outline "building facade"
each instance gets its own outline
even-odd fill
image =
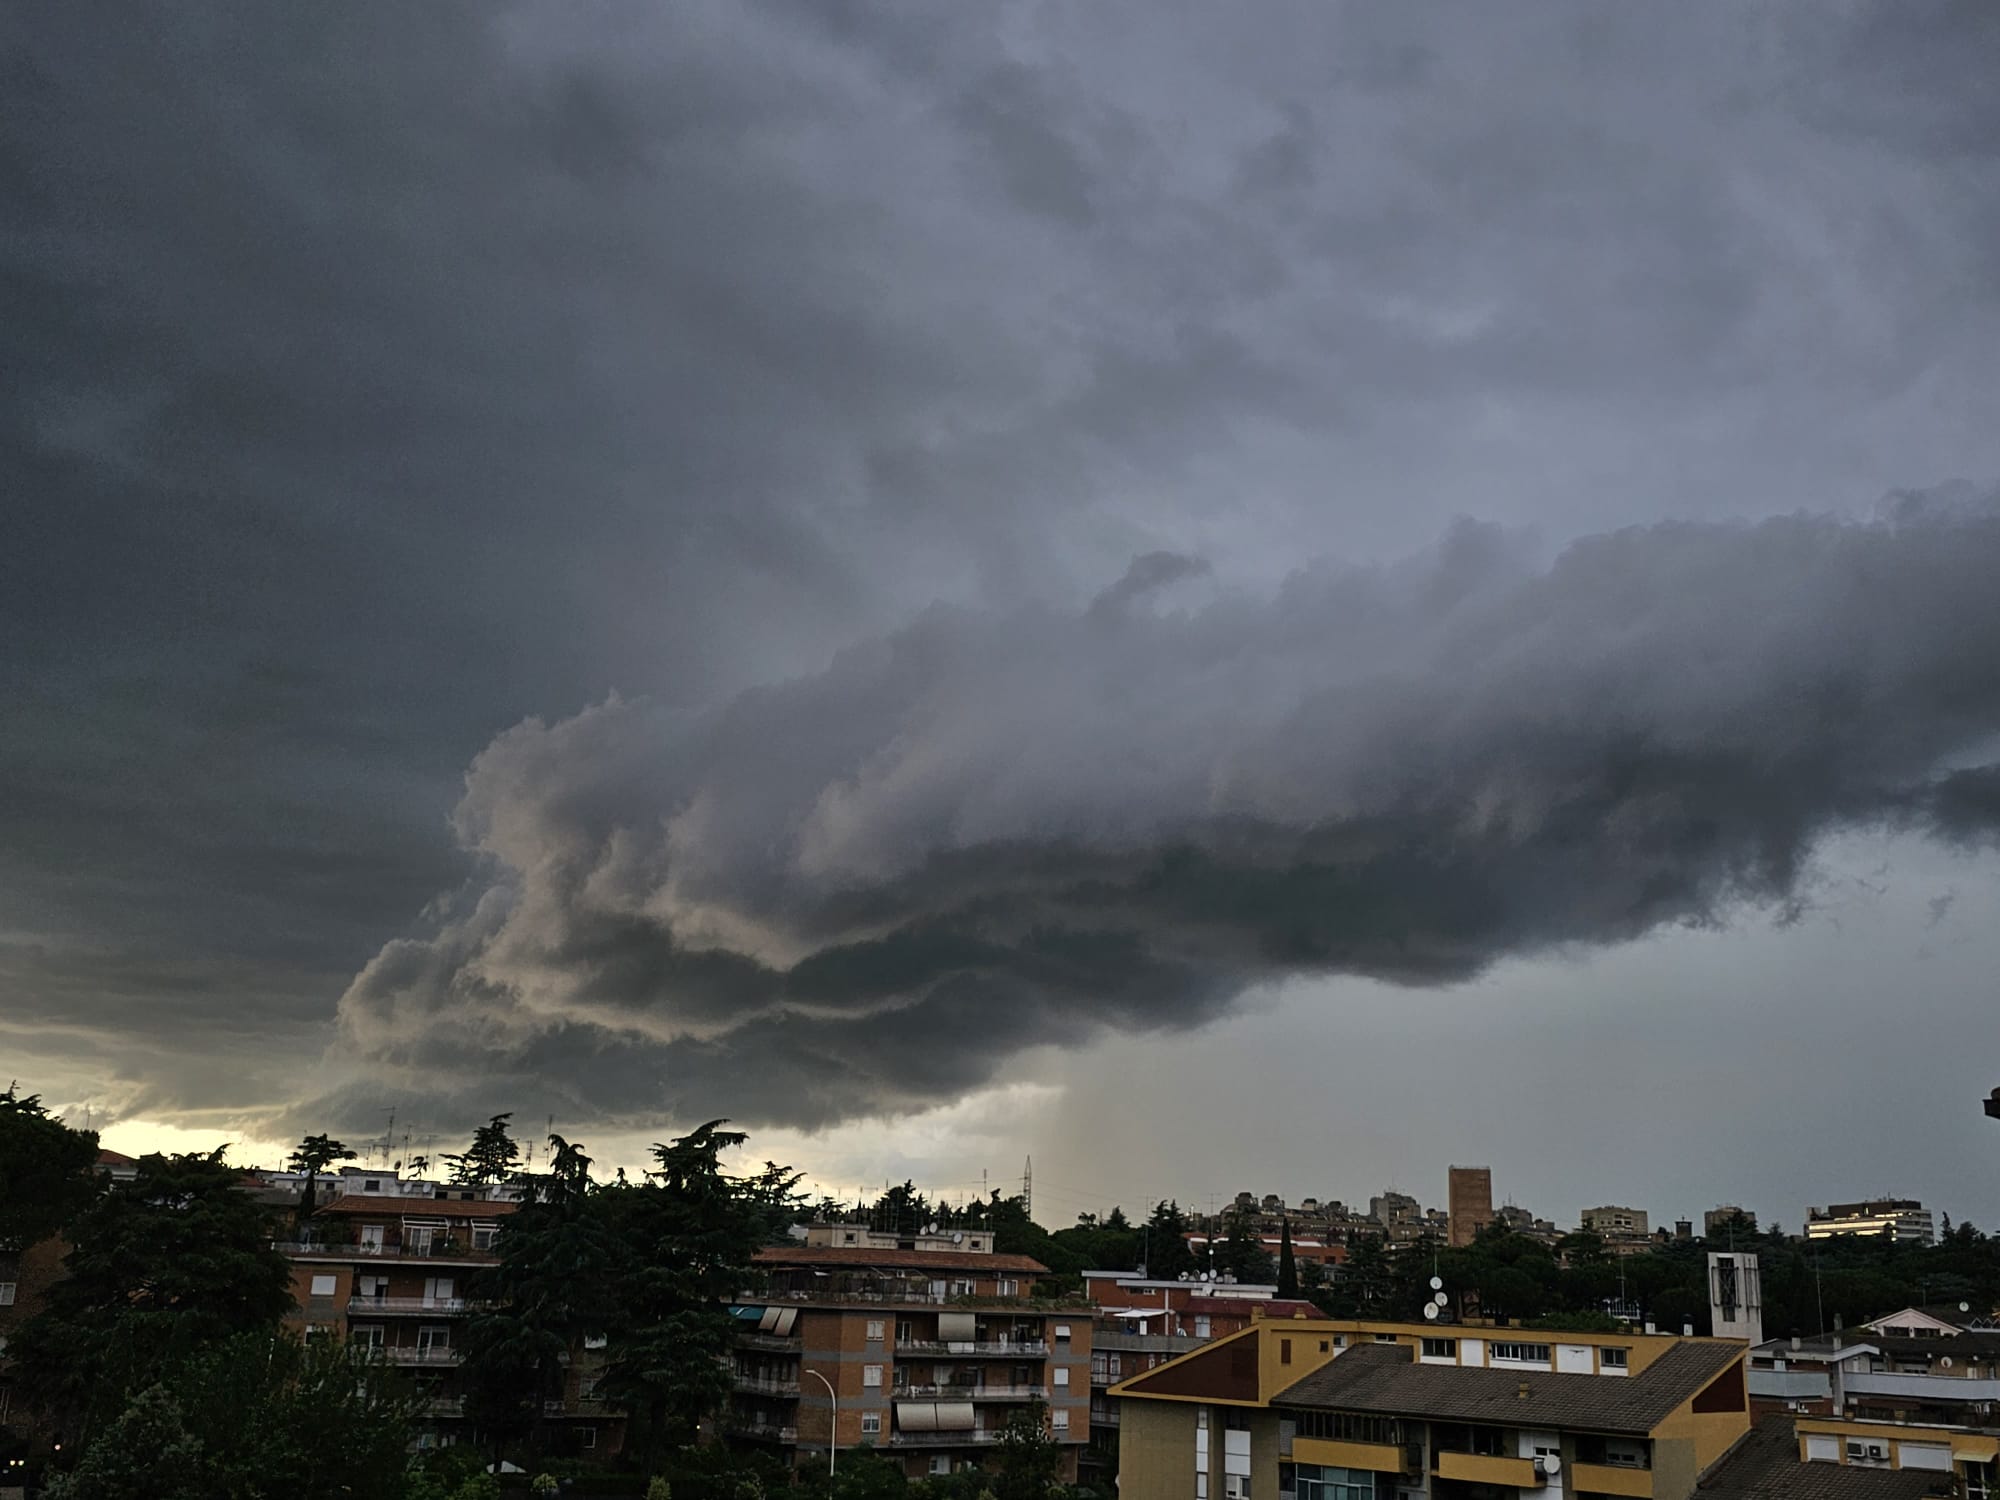
[[[1936,1234],[1932,1213],[1917,1200],[1887,1199],[1834,1204],[1809,1210],[1805,1233],[1808,1240],[1826,1239],[1845,1234],[1866,1236],[1887,1235],[1899,1242],[1927,1245],[1936,1244]]]
[[[1489,1167],[1464,1167],[1453,1165],[1448,1169],[1448,1244],[1457,1247],[1470,1245],[1481,1230],[1494,1220],[1491,1172]]]
[[[1639,1334],[1550,1334],[1468,1325],[1274,1319],[1192,1352],[1113,1388],[1120,1401],[1120,1493],[1162,1500],[1492,1500],[1515,1495],[1683,1499],[1750,1429],[1741,1343]]]
[[[518,1202],[474,1196],[439,1198],[393,1196],[352,1186],[329,1201],[300,1229],[301,1238],[281,1245],[293,1266],[294,1321],[308,1337],[333,1336],[374,1349],[413,1378],[425,1400],[419,1442],[426,1446],[449,1446],[465,1437],[464,1394],[459,1378],[459,1333],[466,1315],[477,1306],[466,1296],[469,1279],[496,1260],[495,1243]],[[545,1441],[551,1451],[583,1457],[609,1457],[622,1443],[623,1419],[595,1395],[598,1360],[593,1351],[579,1346],[565,1363],[563,1391],[544,1406]]]
[[[856,1226],[813,1226],[805,1244],[767,1249],[756,1256],[767,1282],[766,1292],[731,1309],[741,1322],[735,1353],[735,1391],[725,1425],[732,1441],[770,1444],[796,1464],[825,1463],[828,1452],[870,1447],[897,1460],[912,1477],[980,1466],[1012,1416],[1039,1407],[1064,1456],[1064,1477],[1073,1481],[1090,1431],[1092,1309],[1084,1302],[1047,1302],[1034,1297],[1047,1268],[1027,1257],[992,1253],[989,1234],[875,1236]]]

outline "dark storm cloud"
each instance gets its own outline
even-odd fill
[[[1523,565],[1494,531],[1462,525],[1434,550],[1391,568],[1310,567],[1269,596],[1225,595],[1195,610],[934,611],[903,630],[844,652],[828,670],[691,719],[624,700],[508,732],[474,763],[458,827],[493,873],[470,913],[386,950],[343,999],[344,1048],[409,1076],[511,1073],[569,1085],[565,1110],[642,1117],[668,1103],[800,1126],[936,1103],[992,1079],[1023,1048],[1205,1022],[1260,978],[1341,972],[1424,986],[1466,979],[1501,957],[1633,939],[1664,923],[1714,922],[1745,902],[1779,907],[1795,898],[1817,838],[1856,825],[1917,826],[1964,837],[1999,827],[2000,668],[2000,496],[1866,524],[1811,517],[1635,529],[1579,540],[1545,570]],[[1151,557],[1132,576],[1185,573]]]
[[[1991,247],[2000,194],[1978,142],[2000,57],[1984,12],[1942,5],[1632,9],[1271,5],[1254,20],[1201,8],[704,4],[581,13],[528,6],[180,7],[121,17],[53,0],[0,13],[0,984],[0,1019],[37,1027],[80,1088],[147,1089],[157,1110],[216,1095],[209,1059],[299,1052],[360,966],[407,926],[437,965],[425,903],[468,871],[448,817],[464,768],[504,726],[629,694],[612,716],[658,723],[602,790],[616,812],[672,805],[697,723],[756,684],[822,682],[824,720],[903,707],[894,678],[826,667],[833,650],[948,649],[950,608],[910,636],[889,633],[934,602],[1046,632],[1056,652],[1133,557],[1202,557],[1218,578],[1268,582],[1310,556],[1406,552],[1462,512],[1569,536],[1641,519],[1839,509],[1896,485],[2000,468],[1987,397],[2000,373]],[[617,1014],[667,988],[702,1026],[687,1069],[715,1071],[781,975],[836,1017],[875,1002],[733,926],[749,911],[817,954],[861,920],[832,910],[772,912],[730,890],[691,945],[683,919],[576,906],[533,963],[574,970],[560,997]],[[906,921],[908,880],[950,922],[1033,844],[922,872],[886,870],[845,897]],[[1062,954],[982,970],[982,1015],[1105,984],[1108,958]],[[1139,944],[1131,970],[1173,1015],[1208,1014],[1219,981]],[[1101,610],[1140,616],[1216,584],[1141,573]],[[756,747],[789,798],[827,775],[823,747]],[[974,1059],[935,1061],[926,1094],[994,1049],[974,1030]],[[855,756],[879,749],[853,724],[824,731]],[[1114,891],[1141,877],[1117,860],[1098,877]]]

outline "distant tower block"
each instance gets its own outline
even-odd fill
[[[1481,1230],[1493,1222],[1491,1171],[1488,1167],[1465,1167],[1453,1165],[1448,1170],[1448,1241],[1454,1247],[1470,1245]]]
[[[1755,1346],[1763,1340],[1761,1285],[1758,1256],[1754,1253],[1736,1252],[1728,1253],[1710,1252],[1708,1258],[1712,1334],[1718,1338],[1741,1339]]]

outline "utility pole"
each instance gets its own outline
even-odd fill
[[[1024,1217],[1031,1221],[1033,1217],[1032,1204],[1032,1160],[1031,1155],[1025,1159],[1024,1172],[1022,1182],[1022,1194]]]

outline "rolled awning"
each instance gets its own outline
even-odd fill
[[[972,1313],[944,1312],[939,1314],[939,1339],[944,1342],[973,1342],[976,1338],[976,1315]]]
[[[937,1403],[936,1424],[939,1429],[950,1430],[965,1430],[974,1427],[974,1408],[972,1402],[941,1402]]]
[[[772,1332],[778,1336],[789,1336],[792,1331],[799,1312],[796,1308],[773,1309],[778,1315]]]
[[[907,1432],[934,1431],[938,1426],[936,1402],[898,1402],[895,1407],[897,1429]]]

